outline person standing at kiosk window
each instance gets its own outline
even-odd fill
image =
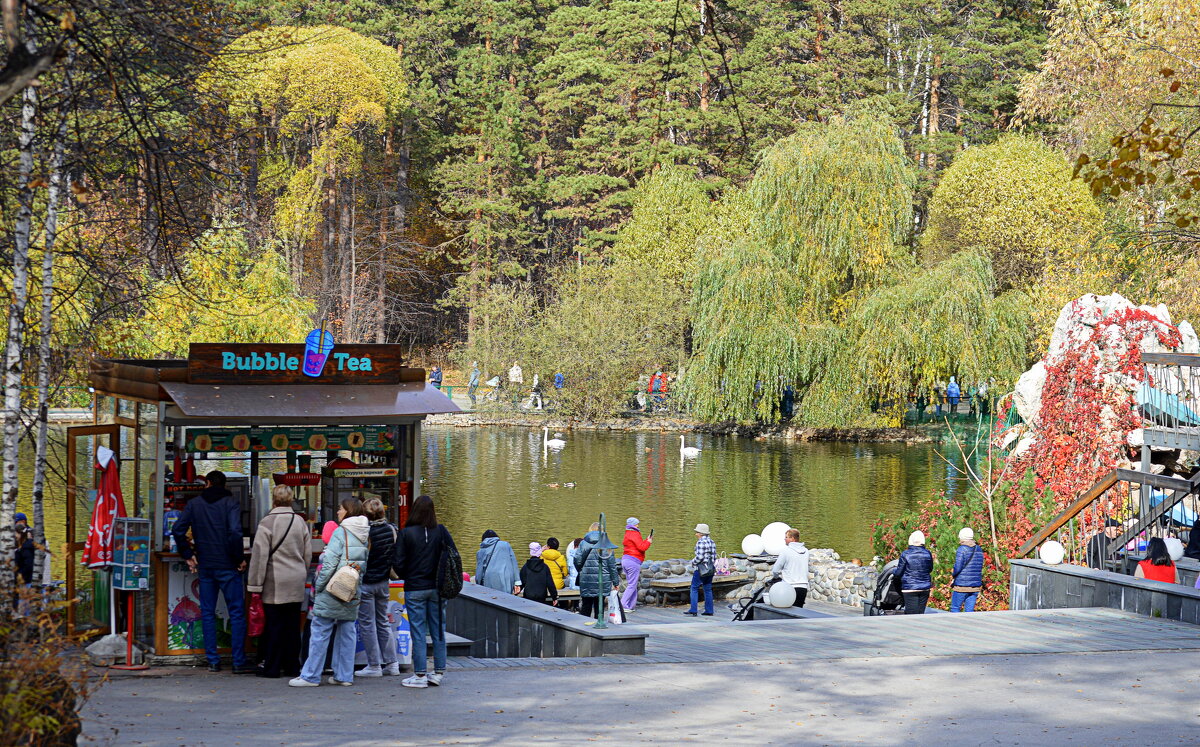
[[[305,584],[311,552],[309,527],[305,519],[293,511],[293,491],[289,486],[277,485],[271,491],[273,509],[262,520],[255,535],[246,587],[251,594],[261,594],[264,614],[264,630],[260,643],[263,662],[257,676],[277,679],[281,674],[291,677],[299,675],[301,638],[301,605],[305,599]]]
[[[202,493],[189,501],[171,529],[180,553],[193,573],[198,573],[202,629],[209,672],[220,672],[220,658],[217,646],[216,613],[218,591],[224,597],[230,619],[233,668],[234,674],[255,674],[258,668],[248,664],[245,653],[246,619],[242,573],[246,566],[242,544],[241,507],[226,487],[226,476],[221,471],[212,471],[205,476],[206,486]],[[190,528],[194,539],[194,548],[187,535]]]
[[[364,502],[364,510],[370,522],[369,533],[368,560],[362,579],[358,617],[358,635],[363,644],[367,662],[367,666],[356,671],[355,676],[366,677],[399,676],[399,668],[394,631],[388,616],[388,606],[390,599],[390,575],[394,544],[399,532],[386,518],[386,507],[379,498],[370,498]]]

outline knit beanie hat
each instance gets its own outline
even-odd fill
[[[530,557],[541,557],[542,551],[543,553],[543,548],[541,544],[537,542],[530,542],[529,547]]]
[[[961,541],[972,541],[976,538],[972,529],[968,527],[963,527],[958,533],[958,539]]]
[[[926,538],[922,531],[916,530],[909,536],[908,543],[911,546],[924,546],[926,543]]]

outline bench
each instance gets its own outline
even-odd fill
[[[682,576],[673,576],[665,578],[652,580],[649,585],[650,589],[656,592],[656,606],[665,606],[668,600],[669,595],[675,593],[690,593],[692,578],[691,574]],[[718,587],[730,588],[744,585],[754,580],[748,573],[733,573],[726,575],[714,575],[712,583],[714,599],[716,597]]]
[[[557,589],[558,601],[558,607],[563,609],[578,610],[581,598],[579,590],[570,588]]]

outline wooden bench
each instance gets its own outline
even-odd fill
[[[650,589],[656,591],[656,606],[665,606],[668,600],[668,596],[673,593],[690,592],[692,577],[689,573],[683,576],[675,576],[659,579],[655,579],[650,582]],[[745,573],[733,573],[726,575],[714,575],[712,584],[715,599],[717,587],[741,586],[752,581],[752,577]]]
[[[557,589],[558,601],[558,607],[563,609],[578,610],[581,598],[579,590],[570,588]]]

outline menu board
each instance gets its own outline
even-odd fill
[[[395,433],[394,428],[385,426],[350,426],[346,427],[283,427],[265,428],[255,427],[235,428],[188,428],[185,449],[188,453],[243,452],[332,451],[346,449],[364,451],[389,451],[393,449]]]
[[[120,590],[145,590],[149,588],[150,548],[150,521],[146,519],[127,517],[117,517],[114,522],[113,587]]]

